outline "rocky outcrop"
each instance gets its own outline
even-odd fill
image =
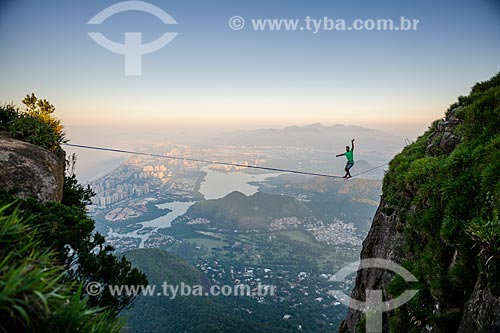
[[[402,220],[413,210],[411,206],[408,211],[404,211],[399,207],[389,207],[383,197],[374,217],[371,228],[363,244],[361,255],[361,259],[379,258],[389,260],[400,265],[405,258],[404,249],[405,240],[403,232],[404,228]],[[499,300],[492,295],[490,291],[478,284],[466,307],[462,321],[461,332],[480,332],[482,328],[481,323],[499,322],[500,313],[494,310],[499,308]],[[445,119],[436,122],[427,139],[425,149],[425,155],[430,156],[449,155],[461,141],[456,129],[464,120],[457,117],[462,107],[458,107],[449,111]],[[390,294],[387,289],[394,276],[391,272],[379,269],[364,269],[357,272],[356,281],[351,296],[354,299],[365,301],[366,290],[381,290],[385,297],[390,298]],[[353,309],[349,309],[347,319],[341,323],[340,331],[344,333],[351,332],[358,332],[359,325],[365,317],[363,313]],[[385,312],[383,323],[383,332],[389,332],[388,317],[392,312]],[[410,202],[412,193],[407,191],[401,194],[405,201]],[[489,332],[500,332],[494,330]]]
[[[399,212],[392,208],[387,206],[383,198],[375,214],[370,231],[363,243],[361,255],[361,259],[378,258],[390,260],[396,263],[400,264],[403,257],[403,251],[404,239],[400,229]],[[356,282],[350,298],[366,301],[365,290],[382,290],[384,295],[388,295],[387,286],[394,276],[392,272],[380,269],[365,269],[358,271],[356,278]],[[363,317],[363,313],[353,309],[349,309],[347,320],[342,323],[341,332],[357,332],[356,328]],[[385,332],[387,329],[387,320],[384,320]]]
[[[13,191],[16,196],[20,198],[26,198],[31,197],[43,202],[50,201],[62,201],[64,179],[65,161],[64,154],[57,155],[47,150],[31,144],[3,136],[0,136],[0,189]]]
[[[464,121],[460,119],[455,115],[463,109],[463,107],[457,107],[457,108],[450,110],[446,118],[437,122],[435,130],[429,138],[427,143],[426,154],[430,156],[435,156],[441,154],[450,154],[460,141],[459,136],[455,134],[455,128]]]
[[[487,284],[483,276],[479,276],[478,280],[475,286],[474,290],[465,306],[464,312],[459,330],[460,333],[479,332],[483,332],[496,333],[500,332],[500,297],[493,295],[492,291],[487,286]]]

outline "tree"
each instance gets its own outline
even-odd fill
[[[88,298],[89,304],[109,308],[114,316],[133,301],[134,296],[111,296],[108,285],[147,285],[146,276],[131,265],[127,259],[115,257],[112,246],[105,246],[105,238],[98,233],[94,233],[95,222],[88,216],[86,208],[94,194],[92,190],[79,184],[73,171],[75,160],[74,156],[66,166],[67,172],[64,183],[62,201],[41,203],[33,199],[17,200],[12,192],[0,191],[0,205],[6,205],[6,212],[12,214],[17,208],[19,213],[29,224],[37,229],[36,241],[40,248],[53,252],[53,260],[66,269],[63,280],[85,286],[91,282],[99,282],[103,288],[101,296]],[[33,93],[23,98],[24,110],[20,110],[11,105],[0,106],[0,130],[5,131],[13,137],[56,152],[62,152],[60,144],[65,142],[63,128],[59,120],[53,117],[55,107],[45,99],[39,99]],[[82,296],[86,297],[85,292],[81,291]],[[15,201],[15,205],[10,204]]]
[[[13,138],[28,142],[50,150],[54,152],[60,151],[60,144],[66,142],[64,130],[59,120],[52,116],[56,108],[46,100],[38,99],[33,93],[22,100],[26,108],[21,110],[13,105],[4,105],[0,107],[0,131],[5,131]]]
[[[12,210],[13,204],[0,206],[0,332],[71,332],[88,332],[98,333],[119,332],[122,326],[121,321],[116,320],[112,311],[96,307],[92,307],[82,292],[82,286],[64,279],[64,267],[59,264],[57,259],[58,254],[44,247],[39,240],[40,236],[37,229],[29,221],[20,218],[18,209]]]

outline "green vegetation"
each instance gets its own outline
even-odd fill
[[[479,275],[487,276],[489,287],[496,295],[500,294],[500,100],[500,73],[492,79],[474,86],[469,96],[461,98],[448,109],[445,120],[434,122],[427,132],[393,159],[383,184],[384,199],[400,218],[405,238],[405,265],[419,280],[419,295],[405,306],[397,310],[391,321],[391,330],[398,332],[403,331],[420,332],[427,325],[439,332],[457,331],[464,304],[471,292]],[[392,294],[397,295],[404,288],[396,278],[391,285]],[[452,149],[447,148],[447,144],[454,141]]]
[[[253,319],[247,312],[235,311],[235,304],[228,304],[229,300],[226,296],[220,298],[200,296],[178,296],[172,300],[169,296],[157,295],[153,296],[140,296],[130,309],[123,312],[123,316],[127,318],[127,326],[123,331],[130,332],[254,332],[282,332],[286,331],[271,324],[264,324]],[[195,268],[183,260],[160,249],[141,249],[129,251],[124,254],[134,265],[146,273],[151,284],[158,286],[162,290],[161,286],[165,281],[170,285],[180,285],[183,281],[187,286],[200,285],[207,289],[210,285],[208,279]]]
[[[269,224],[269,219],[285,217],[303,217],[311,214],[304,205],[296,200],[285,196],[268,194],[260,192],[248,197],[239,192],[232,192],[225,197],[220,199],[199,202],[190,207],[186,214],[189,218],[205,218],[211,221],[213,226],[220,228],[231,229],[241,229],[245,230],[254,229],[267,229]]]
[[[46,149],[53,151],[60,149],[60,144],[65,142],[65,136],[61,122],[52,116],[56,108],[46,100],[39,99],[33,94],[26,96],[22,101],[25,106],[25,110],[21,110],[13,105],[6,105],[0,106],[0,132],[4,131],[13,138],[31,143]]]
[[[129,260],[113,256],[113,248],[104,244],[104,236],[94,232],[94,221],[89,218],[85,208],[94,192],[78,183],[71,169],[64,181],[62,202],[40,202],[33,199],[17,199],[14,192],[0,191],[0,244],[0,331],[11,332],[21,331],[82,332],[115,332],[121,328],[116,318],[119,311],[130,305],[135,297],[124,295],[115,297],[110,294],[108,285],[143,285],[148,283],[145,275],[131,266]],[[26,109],[22,111],[10,105],[0,107],[0,131],[14,138],[26,141],[62,155],[60,144],[64,141],[64,134],[59,121],[51,116],[55,109],[47,100],[39,100],[33,94],[23,99]],[[104,288],[100,296],[88,296],[84,291],[89,282],[97,282]]]
[[[210,239],[206,238],[197,246],[183,238],[183,243],[176,243],[166,248],[170,253],[174,253],[198,267],[210,267],[219,271],[224,270],[225,274],[219,276],[208,270],[207,277],[216,280],[218,285],[226,284],[233,285],[236,279],[241,279],[241,272],[250,267],[255,269],[256,274],[255,278],[260,278],[265,283],[277,285],[280,290],[279,294],[285,299],[270,299],[263,303],[258,303],[254,300],[221,298],[213,300],[226,303],[227,311],[244,308],[253,311],[246,319],[266,323],[268,328],[296,330],[299,324],[306,331],[335,332],[339,322],[345,315],[345,307],[332,305],[333,297],[319,302],[314,298],[327,296],[327,290],[331,289],[331,282],[319,275],[323,273],[335,273],[348,262],[356,261],[360,249],[350,249],[316,242],[306,229],[300,228],[273,232],[265,231],[248,232],[218,231],[212,230],[226,245],[216,247],[210,246]],[[201,225],[192,225],[178,224],[170,228],[162,229],[164,233],[171,235],[187,235],[189,231],[180,229],[200,230]],[[298,277],[301,271],[311,275],[300,283]],[[265,278],[264,269],[272,269],[272,277]],[[290,314],[294,317],[287,321],[282,320],[283,314]],[[230,273],[231,269],[236,273],[233,278]]]
[[[226,245],[226,243],[222,241],[214,239],[206,238],[187,238],[183,240],[185,241],[193,243],[194,243],[200,246],[204,246],[208,248],[221,247],[225,245]]]
[[[278,234],[288,237],[292,240],[301,242],[306,243],[312,246],[317,246],[317,242],[309,234],[302,230],[289,230],[280,232]]]
[[[64,268],[58,261],[58,254],[42,245],[39,232],[32,224],[20,218],[18,210],[8,213],[12,206],[1,206],[0,212],[0,332],[19,332],[23,331],[40,332],[100,332],[104,333],[121,331],[121,324],[115,320],[112,311],[90,306],[87,297],[83,297],[82,286],[65,279]]]
[[[190,285],[201,284],[208,286],[209,284],[201,273],[194,267],[182,259],[161,249],[136,249],[123,253],[124,257],[128,258],[134,267],[140,267],[143,272],[149,277],[150,283],[155,284],[161,284],[166,281],[170,284],[183,282]]]
[[[352,179],[347,182],[343,180],[320,177],[315,177],[303,183],[296,183],[291,185],[292,188],[302,189],[307,191],[316,192],[335,192],[340,195],[348,196],[354,199],[369,199],[377,202],[378,203],[380,195],[380,190],[379,188],[381,184],[379,180],[356,178]]]
[[[343,180],[324,178],[326,177],[317,177],[304,181],[304,179],[293,179],[289,183],[284,177],[280,176],[268,180],[270,187],[260,187],[259,191],[272,194],[279,194],[291,197],[301,197],[305,199],[302,203],[311,211],[313,216],[324,221],[330,221],[335,218],[338,218],[345,222],[352,223],[361,233],[365,234],[369,229],[371,224],[371,220],[377,208],[380,197],[382,181],[378,180],[355,178],[347,182]]]
[[[335,332],[341,319],[345,316],[346,307],[334,305],[335,299],[327,295],[332,283],[327,278],[321,277],[322,273],[332,274],[349,262],[355,261],[359,253],[359,248],[329,245],[315,241],[312,235],[302,226],[289,230],[281,230],[273,232],[266,230],[233,232],[235,230],[218,230],[205,225],[190,225],[183,223],[176,223],[170,228],[161,229],[160,232],[183,240],[164,248],[170,252],[181,257],[204,272],[213,284],[222,285],[234,285],[236,280],[244,281],[249,278],[254,284],[258,278],[264,283],[278,286],[278,298],[271,297],[264,302],[259,302],[255,299],[245,297],[241,298],[216,297],[210,298],[210,302],[198,305],[206,321],[211,323],[218,318],[223,318],[220,313],[231,313],[232,320],[243,320],[245,325],[239,325],[243,331],[249,331],[253,326],[254,331],[295,331],[300,324],[304,331]],[[151,329],[154,322],[155,327],[165,327],[164,332],[177,332],[180,326],[169,327],[174,320],[164,319],[164,313],[169,312],[172,307],[165,299],[161,305],[158,300],[147,300],[156,304],[151,311],[161,311],[162,315],[151,318],[152,324],[138,319],[134,324],[134,329]],[[143,311],[142,300],[138,299],[131,311]],[[244,276],[245,269],[254,269],[254,277]],[[301,272],[307,272],[309,278],[302,280],[298,277]],[[148,274],[148,280],[152,279],[145,267],[140,265],[140,260],[138,267]],[[257,329],[256,323],[265,323],[265,328]],[[288,320],[282,320],[285,313],[293,316]],[[183,326],[180,330],[191,331],[191,326]],[[172,311],[178,313],[182,310],[178,307]],[[193,307],[192,303],[183,306],[188,308]],[[314,299],[318,297],[323,297],[322,302]],[[141,314],[136,318],[144,318],[145,314]],[[195,297],[191,302],[200,302]]]

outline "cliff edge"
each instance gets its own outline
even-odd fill
[[[490,80],[475,85],[468,96],[462,97],[448,109],[444,118],[434,122],[428,131],[407,147],[391,161],[389,169],[384,178],[383,193],[379,207],[373,219],[371,228],[363,244],[361,259],[376,258],[388,259],[408,269],[419,281],[416,287],[418,294],[404,306],[384,314],[383,332],[500,332],[500,203],[500,73]],[[391,272],[378,269],[365,269],[358,271],[351,297],[360,300],[365,300],[366,289],[382,290],[386,299],[394,298],[407,288],[403,280]],[[364,314],[351,308],[340,328],[340,332],[364,332]]]

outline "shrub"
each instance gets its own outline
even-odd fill
[[[0,207],[0,332],[20,332],[24,331],[39,332],[92,332],[96,333],[119,332],[122,326],[120,322],[116,320],[111,311],[89,306],[87,298],[82,297],[82,287],[64,280],[64,267],[58,264],[56,253],[41,246],[37,230],[25,220],[21,219],[17,210],[7,213],[12,208],[11,204]]]
[[[26,108],[21,110],[12,105],[6,105],[0,106],[0,131],[6,132],[13,138],[31,143],[54,152],[60,148],[60,144],[66,142],[63,127],[58,119],[53,117],[55,107],[46,100],[39,99],[33,94],[26,96],[22,101]]]
[[[449,155],[427,156],[426,148],[430,138],[440,134],[435,122],[415,143],[408,146],[391,161],[389,170],[384,179],[383,197],[387,205],[405,212],[404,237],[404,266],[414,274],[420,282],[418,287],[420,296],[396,311],[390,322],[393,331],[419,330],[427,325],[437,331],[452,331],[457,330],[464,303],[470,295],[479,276],[486,274],[489,290],[500,295],[500,224],[500,73],[492,79],[476,85],[469,96],[461,97],[450,109],[461,108],[452,115],[462,120],[453,132],[460,137],[460,142]],[[398,281],[394,280],[388,289],[397,289]],[[415,327],[414,318],[420,324]]]

